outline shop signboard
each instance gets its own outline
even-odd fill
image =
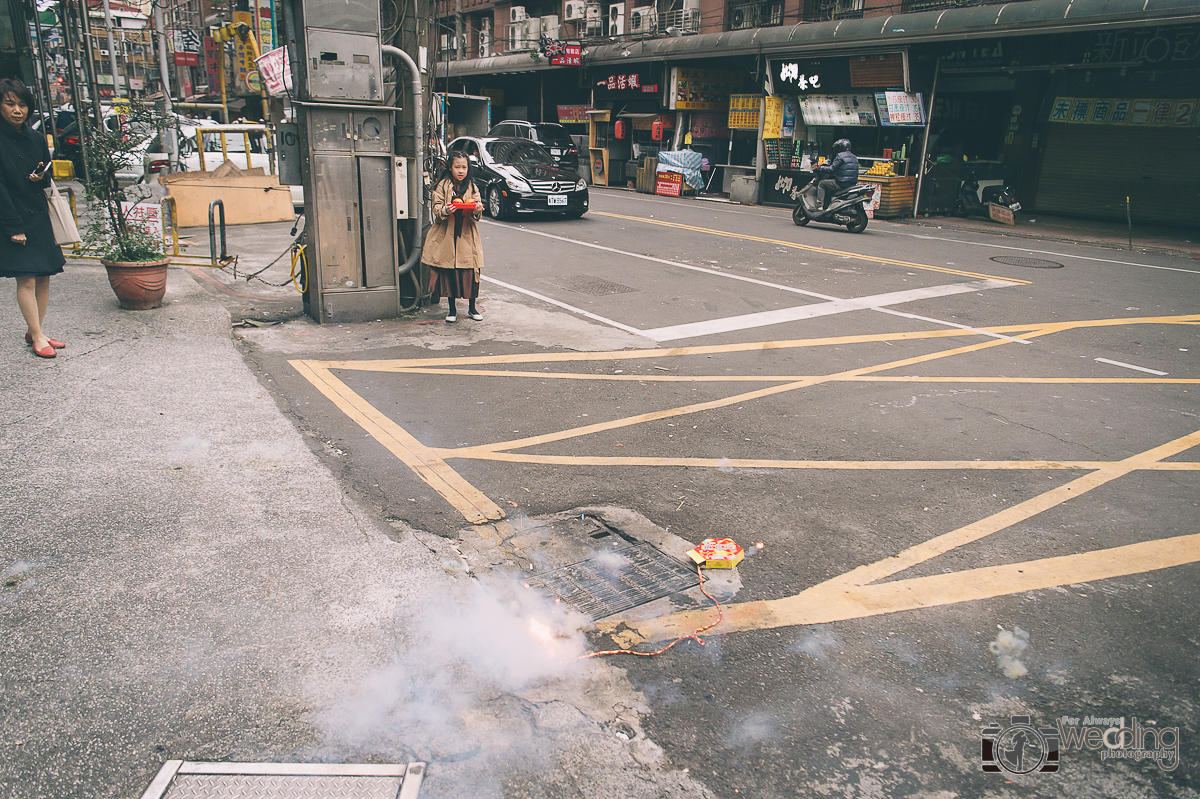
[[[800,110],[806,125],[843,126],[873,126],[877,125],[874,98],[871,94],[843,94],[841,95],[812,95],[799,98]]]
[[[582,46],[580,42],[576,42],[542,39],[540,49],[551,65],[558,66],[581,66],[582,60]]]
[[[657,93],[658,87],[651,77],[635,72],[625,72],[623,73],[611,74],[596,81],[594,86],[598,89],[609,92],[635,93],[640,94],[650,94]]]
[[[221,57],[221,47],[212,36],[204,36],[205,62],[208,80],[208,84],[215,92],[219,87],[218,71],[218,64]]]
[[[795,133],[795,126],[798,110],[797,102],[788,98],[784,100],[782,125],[781,132],[781,138],[788,139],[792,138]]]
[[[141,227],[149,234],[155,236],[161,241],[164,237],[164,224],[161,204],[154,203],[121,201],[122,211],[128,223]]]
[[[1070,124],[1112,125],[1144,127],[1179,127],[1200,126],[1200,98],[1173,99],[1095,98],[1056,97],[1051,104],[1047,119],[1051,122]]]
[[[679,197],[681,196],[683,182],[683,174],[676,172],[664,172],[657,172],[655,184],[655,194],[660,196]]]
[[[670,110],[692,110],[723,111],[727,106],[727,98],[742,86],[743,73],[728,71],[672,67],[668,105]]]
[[[764,97],[763,105],[764,113],[762,139],[778,139],[782,137],[783,121],[783,113],[784,101],[782,97]]]
[[[286,47],[280,47],[265,53],[256,63],[258,71],[265,83],[269,94],[276,96],[284,95],[292,89],[291,74],[286,61]]]
[[[188,29],[176,29],[172,31],[173,59],[174,64],[181,66],[199,66],[199,53],[201,45],[201,38],[198,32]]]
[[[776,95],[801,96],[809,94],[827,94],[833,92],[844,92],[852,89],[847,57],[819,59],[790,59],[768,60],[769,67],[767,88],[770,93]]]
[[[558,123],[587,123],[589,120],[588,111],[592,110],[591,106],[587,105],[557,105]]]
[[[756,94],[734,94],[729,96],[729,113],[727,126],[731,129],[752,130],[758,131],[759,119],[763,96]]]
[[[924,126],[925,118],[921,93],[915,93],[892,91],[876,93],[875,97],[881,126]]]

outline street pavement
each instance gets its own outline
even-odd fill
[[[164,309],[120,312],[98,264],[76,260],[54,281],[46,330],[69,345],[53,362],[31,356],[14,303],[6,322],[3,532],[0,784],[10,796],[138,796],[165,759],[431,763],[421,796],[1197,796],[1196,478],[1195,253],[1185,239],[1135,253],[874,222],[861,237],[824,227],[795,228],[783,211],[597,191],[587,218],[485,223],[484,323],[444,324],[437,308],[367,324],[317,326],[301,316],[285,260],[245,280],[287,249],[289,224],[229,228],[238,269],[173,267]],[[657,657],[574,659],[604,646],[654,650],[714,619],[710,602],[694,588],[594,626],[523,588],[521,577],[586,555],[602,526],[677,555],[705,537],[734,537],[752,553],[737,571],[709,583],[726,608],[722,625]],[[1043,730],[1063,717],[1106,717],[1179,733],[1177,767],[1063,748],[1060,771],[981,771],[981,731],[998,724],[996,752],[1015,751],[1017,716]],[[1053,260],[1063,268],[1034,269],[990,261],[994,255]],[[184,231],[192,252],[205,249],[206,231]],[[506,517],[473,525],[472,512]]]

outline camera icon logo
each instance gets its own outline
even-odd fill
[[[981,767],[984,772],[998,773],[1003,771],[1014,774],[1026,774],[1036,772],[1056,772],[1059,768],[1059,750],[1060,734],[1057,727],[1033,727],[1030,716],[1012,716],[1007,727],[994,724],[981,731]]]

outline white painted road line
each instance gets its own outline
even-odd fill
[[[582,241],[522,227],[503,225],[493,222],[485,222],[488,224],[564,242],[569,244],[596,249],[633,258],[662,264],[683,269],[719,276],[725,278],[758,285],[779,290],[831,301],[839,299],[833,296],[822,294],[762,280],[728,273],[717,270],[623,250],[594,243]]]
[[[729,332],[858,310],[879,310],[888,305],[1013,285],[1007,281],[985,280],[934,286],[849,299],[838,299],[823,303],[787,308],[659,328],[643,331],[644,335],[661,342]]]
[[[1099,357],[1096,357],[1095,361],[1152,374],[1158,376],[1165,376],[1170,373],[1167,372],[1155,370],[1126,363]]]
[[[638,335],[645,335],[642,331],[607,318],[520,287],[496,279],[486,275],[481,275],[481,280],[489,282],[553,305],[613,327]]]
[[[592,243],[522,227],[501,224],[485,220],[485,224],[539,236],[567,243],[661,264],[826,300],[826,303],[748,315],[766,317],[772,314],[783,314],[811,309],[819,309],[834,304],[840,304],[836,309],[767,321],[730,329],[743,329],[853,310],[868,309],[971,332],[976,334],[1028,345],[1033,342],[944,320],[899,312],[876,303],[855,304],[871,298],[845,300],[837,297],[752,278]],[[523,288],[484,275],[482,279],[625,331],[649,337],[649,332],[637,329]],[[964,287],[956,290],[926,296],[938,296],[1012,286],[1016,284],[1001,280],[987,279],[968,283],[947,285]],[[936,292],[944,287],[930,287]],[[703,325],[709,323],[701,322],[690,324]],[[893,294],[907,294],[910,292],[897,292]],[[883,298],[890,295],[876,295]]]

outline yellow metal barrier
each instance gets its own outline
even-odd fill
[[[197,127],[195,135],[199,161],[200,171],[206,171],[204,140],[205,136],[214,135],[219,135],[221,144],[222,160],[228,160],[228,144],[226,138],[226,133],[241,133],[243,137],[247,169],[253,169],[250,138],[251,134],[258,133],[264,137],[263,144],[269,167],[269,174],[276,175],[276,169],[275,160],[272,156],[271,144],[272,140],[270,128],[266,125],[256,124],[232,124],[230,125],[217,125]]]

